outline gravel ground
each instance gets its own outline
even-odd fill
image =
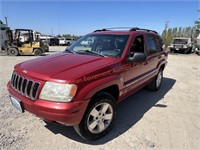
[[[197,94],[200,94],[200,57],[194,54],[185,55],[181,54],[170,54],[169,56],[167,68],[164,72],[164,77],[161,89],[157,92],[153,92],[143,89],[134,94],[119,104],[119,114],[115,125],[112,131],[106,136],[99,140],[91,142],[86,141],[80,138],[72,128],[54,124],[45,124],[42,120],[27,112],[22,114],[11,105],[7,92],[6,85],[11,76],[14,65],[23,61],[36,58],[35,56],[27,56],[9,57],[1,54],[0,59],[0,142],[0,150],[16,150],[21,149],[34,150],[36,149],[41,150],[45,149],[52,150],[77,149],[81,150],[96,149],[102,150],[107,149],[114,149],[118,150],[125,149],[144,150],[152,149],[159,150],[163,149],[178,150],[196,150],[200,149],[200,96]],[[65,47],[51,47],[48,55],[57,51],[62,51]]]

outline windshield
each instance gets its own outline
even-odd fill
[[[174,39],[173,42],[173,44],[187,44],[188,43],[188,39]]]
[[[69,47],[68,47],[66,51],[72,51],[76,53],[83,54],[109,57],[114,57],[116,58],[121,57],[129,37],[129,35],[119,35],[101,34],[90,34],[83,37]]]

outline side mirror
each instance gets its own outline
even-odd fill
[[[128,58],[128,62],[144,62],[146,59],[146,55],[143,53],[135,52],[137,53],[134,53],[133,57],[129,56]]]

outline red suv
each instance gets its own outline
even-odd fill
[[[28,61],[15,65],[12,77],[7,86],[12,104],[16,108],[23,113],[25,110],[41,118],[46,121],[59,123],[69,126],[73,126],[79,135],[86,139],[94,140],[101,137],[110,131],[114,124],[117,114],[117,103],[123,100],[130,95],[145,86],[157,91],[160,87],[163,75],[163,71],[166,65],[167,61],[168,52],[162,49],[162,40],[158,33],[152,30],[136,28],[132,28],[128,30],[120,30],[107,29],[97,30],[83,37],[62,52]]]

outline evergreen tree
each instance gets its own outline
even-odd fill
[[[172,36],[172,30],[173,29],[169,28],[167,34],[166,44],[167,46],[171,44]]]

